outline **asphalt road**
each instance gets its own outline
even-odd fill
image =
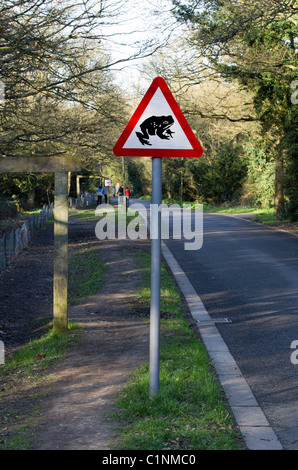
[[[292,364],[291,355],[295,350],[291,348],[292,341],[298,340],[298,238],[293,235],[282,232],[236,217],[213,214],[204,214],[203,248],[195,251],[184,251],[184,240],[164,240],[203,302],[211,318],[227,318],[232,321],[228,323],[218,323],[217,327],[271,425],[285,449],[298,449],[298,364]]]

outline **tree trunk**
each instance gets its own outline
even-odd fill
[[[71,172],[68,172],[68,197],[70,193],[71,181]]]
[[[275,170],[275,210],[276,214],[279,214],[283,212],[284,208],[284,175],[283,158],[283,154],[280,150],[277,156]]]
[[[36,178],[36,177],[33,173],[28,176],[28,180],[29,192],[27,197],[28,199],[29,206],[32,208],[34,207],[35,199]]]

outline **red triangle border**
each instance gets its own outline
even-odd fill
[[[123,156],[164,157],[172,157],[195,158],[202,156],[203,150],[182,112],[165,81],[162,77],[156,77],[153,81],[119,138],[113,149],[113,153],[117,156]],[[156,91],[158,87],[161,90],[170,107],[189,141],[193,149],[170,149],[134,148],[123,148],[127,140],[133,131],[137,123],[144,112]]]

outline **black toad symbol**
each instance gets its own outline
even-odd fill
[[[144,121],[140,126],[141,132],[135,132],[142,145],[153,145],[149,141],[149,136],[157,135],[161,139],[165,139],[169,140],[174,132],[171,131],[170,128],[174,123],[174,118],[171,115],[167,116],[152,116]]]

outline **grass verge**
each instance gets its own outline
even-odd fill
[[[274,208],[257,208],[252,206],[238,205],[227,206],[227,205],[216,206],[208,204],[203,204],[203,208],[204,212],[215,213],[239,214],[240,213],[253,213],[256,215],[251,219],[265,224],[275,225],[279,225],[288,221],[282,219],[275,214]],[[76,217],[82,220],[98,220],[98,216],[96,219],[94,209],[88,210],[82,210],[75,213],[74,211],[72,217]],[[197,203],[195,202],[187,202],[181,203],[180,201],[172,199],[163,199],[161,203],[167,204],[190,205],[193,209]],[[151,196],[141,196],[140,199],[147,200],[151,200]],[[117,209],[115,208],[115,212],[116,222],[117,224]],[[127,217],[127,224],[133,218]]]
[[[230,214],[245,213],[252,213],[256,214],[259,221],[273,219],[274,217],[274,208],[257,208],[257,207],[238,204],[229,206],[225,204],[217,206],[205,203],[203,203],[203,208],[204,212],[215,213],[226,213]],[[170,204],[177,204],[181,206],[186,205],[190,205],[193,209],[198,202],[192,202],[186,201],[182,203],[176,199],[163,199],[161,203]],[[151,200],[151,196],[144,196],[139,199]]]
[[[5,365],[0,365],[0,379],[10,377],[16,373],[22,381],[29,379],[31,384],[38,383],[40,379],[42,379],[44,373],[51,365],[59,360],[67,350],[68,346],[75,338],[80,330],[79,326],[73,323],[69,322],[67,334],[53,332],[51,323],[48,327],[49,331],[40,338],[31,341],[27,344],[17,349],[6,362]]]
[[[103,261],[100,257],[100,249],[96,242],[93,246],[90,242],[88,246],[84,246],[76,250],[75,254],[70,257],[69,264],[69,302],[72,304],[76,304],[82,301],[83,298],[95,294],[98,290],[105,277],[105,274],[108,268],[108,264]],[[71,211],[71,218],[82,221],[95,223],[104,217],[95,215],[95,208],[91,209],[83,209]],[[118,220],[118,208],[113,207],[109,209],[113,214],[115,218],[115,226],[117,226]],[[126,218],[126,225],[135,217],[128,215]]]
[[[203,204],[204,212],[221,213],[227,213],[231,214],[236,213],[234,214],[241,213],[255,213],[255,214],[259,213],[264,212],[264,209],[260,209],[255,207],[249,206],[240,205],[230,206],[222,205],[224,206],[215,206],[207,204]]]
[[[160,360],[160,388],[158,396],[149,400],[149,364],[145,364],[135,372],[118,398],[117,404],[119,408],[116,418],[121,422],[118,446],[121,450],[233,450],[241,449],[240,438],[211,365],[209,357],[196,332],[189,321],[183,313],[183,305],[179,293],[171,277],[163,264],[161,275],[161,337]],[[148,307],[150,299],[150,254],[142,253],[138,259],[146,273],[139,294],[142,304]]]
[[[108,266],[100,257],[100,249],[98,245],[92,246],[88,245],[78,249],[74,255],[70,257],[69,264],[69,304],[76,304],[80,302],[88,296],[93,295],[97,292],[105,277]]]
[[[69,209],[69,216],[71,219],[75,219],[88,222],[89,221],[93,222],[94,221],[98,220],[98,217],[95,216],[95,210],[94,208],[90,209],[86,209],[83,208],[79,209]]]

